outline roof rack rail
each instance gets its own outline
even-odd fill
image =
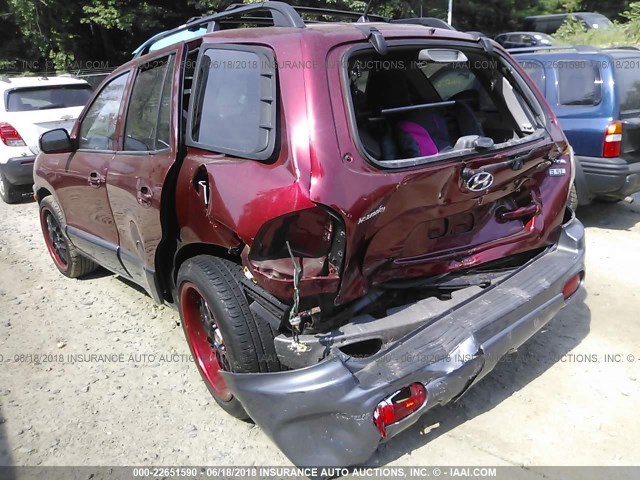
[[[640,47],[629,45],[624,45],[622,46],[613,46],[604,48],[602,49],[606,51],[617,50],[640,50]]]
[[[436,28],[441,28],[451,30],[457,30],[449,24],[443,20],[433,17],[414,17],[412,18],[406,18],[394,19],[390,20],[390,23],[398,23],[420,25],[427,27]]]
[[[597,52],[602,50],[598,47],[586,45],[555,45],[553,46],[540,46],[522,47],[506,49],[512,54],[525,53],[546,52],[550,52],[566,50],[573,50],[579,52]]]
[[[232,4],[224,11],[214,14],[193,19],[182,26],[163,32],[154,36],[141,45],[136,51],[134,57],[138,57],[147,53],[153,44],[162,39],[180,32],[204,26],[208,28],[212,28],[211,24],[219,20],[241,16],[247,13],[264,12],[271,13],[273,20],[273,26],[286,27],[304,28],[306,25],[296,10],[288,4],[278,1],[268,1],[256,4]]]
[[[389,22],[389,19],[383,16],[360,12],[316,7],[295,6],[293,7],[298,13],[316,16],[328,15],[337,17],[354,18],[359,22],[369,22],[373,21],[384,22]]]

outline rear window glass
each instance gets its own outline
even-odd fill
[[[7,98],[7,111],[14,112],[29,111],[62,108],[84,106],[91,96],[92,90],[91,86],[87,85],[72,85],[68,86],[54,86],[25,88],[9,91]]]
[[[477,145],[500,147],[524,139],[536,131],[537,121],[514,76],[513,69],[501,61],[487,57],[480,51],[465,50],[466,61],[449,62],[448,58],[457,51],[447,51],[444,57],[418,60],[420,49],[400,49],[381,58],[372,52],[353,56],[348,65],[349,86],[358,132],[362,146],[375,161],[407,160],[428,157],[423,161],[469,153],[476,150]],[[394,166],[401,166],[412,162],[396,162]],[[441,50],[433,53],[442,56]]]
[[[640,110],[640,58],[636,57],[635,58],[617,59],[613,62],[615,69],[615,81],[617,86],[618,94],[620,98],[620,108],[622,112]]]
[[[600,103],[602,95],[602,82],[599,70],[595,62],[583,61],[557,61],[558,89],[558,102],[560,105],[573,106],[593,106]]]
[[[546,94],[545,81],[545,74],[543,65],[539,62],[530,60],[522,61],[521,65],[533,82],[537,87],[544,95]]]

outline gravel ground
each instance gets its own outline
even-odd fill
[[[175,310],[156,306],[144,292],[106,271],[82,280],[67,280],[56,271],[43,245],[34,202],[8,206],[0,201],[0,465],[291,465],[258,427],[226,416],[210,397],[193,364]],[[412,428],[378,449],[370,465],[640,465],[640,424],[636,419],[640,400],[640,321],[638,316],[640,283],[640,204],[593,205],[578,213],[588,228],[586,292],[455,405],[439,408],[426,415]],[[605,361],[608,354],[618,361]]]

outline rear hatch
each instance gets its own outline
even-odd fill
[[[10,113],[7,117],[10,123],[17,131],[33,153],[38,153],[38,141],[41,134],[47,131],[58,128],[64,128],[70,131],[86,103],[91,96],[92,90],[89,84],[82,84],[60,85],[53,85],[17,88],[7,92],[6,101],[7,109]]]
[[[525,251],[532,251],[549,243],[553,227],[559,224],[564,208],[571,174],[566,142],[558,128],[550,122],[548,113],[509,60],[499,55],[490,55],[477,45],[473,47],[435,48],[398,47],[383,57],[372,51],[358,52],[350,57],[346,76],[353,137],[368,171],[347,166],[349,190],[367,189],[349,209],[350,222],[346,274],[342,300],[360,280],[366,285],[389,284],[471,268]],[[361,273],[362,279],[358,280],[354,271]]]
[[[636,162],[640,161],[640,55],[629,56],[622,57],[616,57],[613,63],[614,67],[614,78],[617,91],[617,96],[620,102],[620,120],[622,124],[622,135],[620,151],[620,156],[630,163]]]

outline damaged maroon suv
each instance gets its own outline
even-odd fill
[[[70,133],[57,129],[44,134],[35,167],[35,188],[45,242],[57,268],[67,277],[81,277],[101,265],[143,287],[155,301],[176,305],[197,367],[218,404],[233,416],[254,419],[296,465],[350,465],[365,462],[381,442],[401,432],[433,407],[456,399],[493,369],[498,361],[541,329],[579,289],[584,275],[584,228],[565,206],[573,173],[571,151],[554,117],[517,63],[493,41],[413,22],[404,24],[370,16],[353,23],[320,21],[341,13],[301,10],[277,1],[231,8],[154,37],[101,85]],[[314,23],[302,20],[315,13]]]

